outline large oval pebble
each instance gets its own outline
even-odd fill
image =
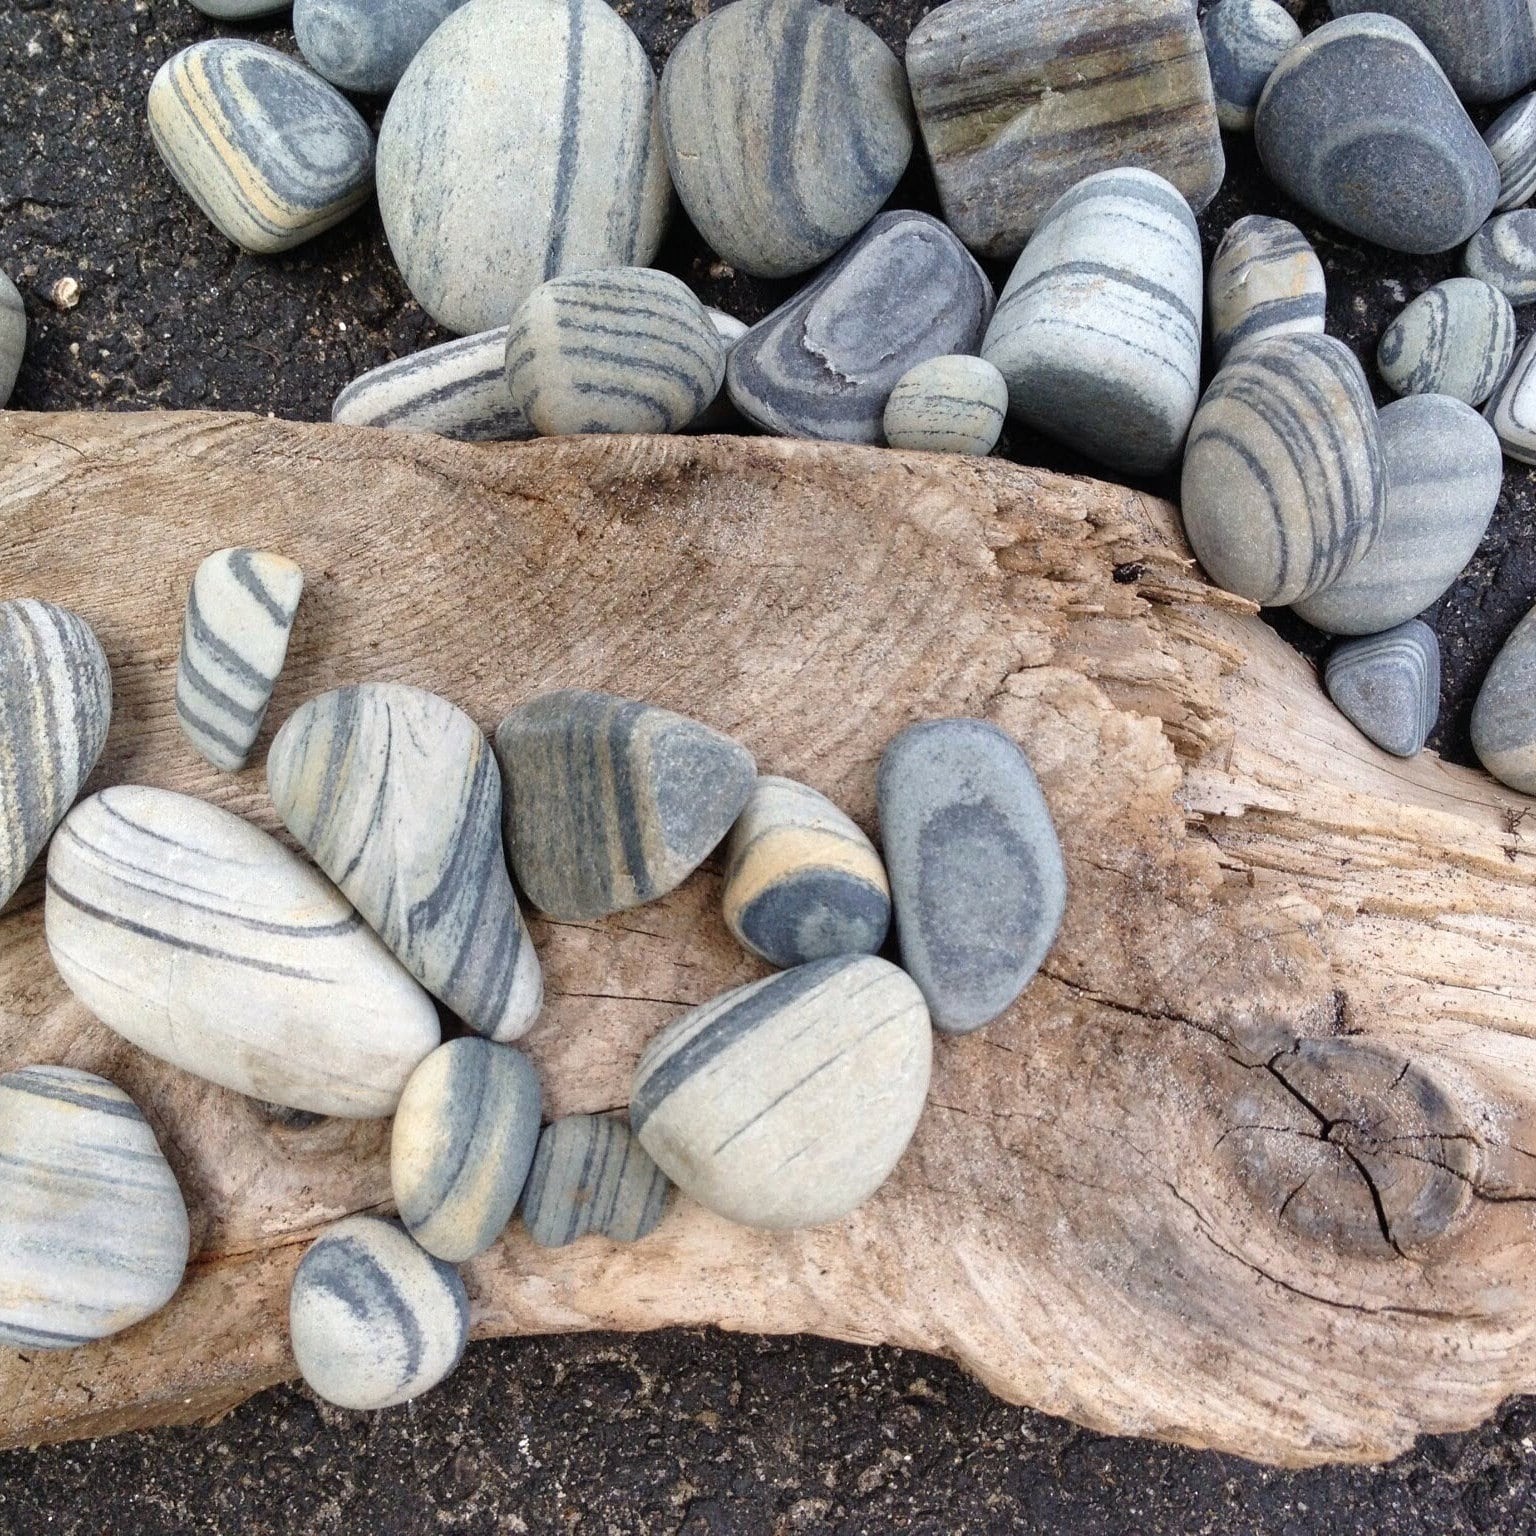
[[[1390,323],[1380,342],[1377,361],[1382,378],[1398,394],[1443,394],[1477,407],[1489,397],[1508,372],[1516,344],[1516,320],[1508,299],[1481,279],[1450,278],[1421,293]]]

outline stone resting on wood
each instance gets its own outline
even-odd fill
[[[872,826],[876,761],[891,735],[920,716],[991,717],[1026,746],[1062,834],[1071,890],[1062,938],[1017,1007],[979,1034],[937,1040],[932,1094],[916,1139],[883,1192],[848,1221],[776,1236],[735,1227],[680,1199],[646,1241],[536,1249],[519,1225],[466,1269],[477,1335],[695,1325],[889,1342],[955,1358],[999,1394],[1107,1431],[1155,1435],[1294,1465],[1391,1456],[1422,1432],[1466,1428],[1536,1381],[1536,849],[1526,801],[1474,771],[1378,753],[1327,703],[1308,664],[1193,566],[1172,508],[1131,491],[1005,464],[763,439],[583,439],[496,446],[206,414],[28,416],[0,415],[0,596],[45,596],[85,615],[109,653],[117,701],[105,755],[89,787],[132,780],[199,794],[278,830],[259,765],[222,777],[186,747],[173,714],[181,602],[199,558],[235,542],[292,555],[311,581],[267,734],[308,695],[352,680],[395,679],[442,692],[487,726],[530,693],[570,684],[614,690],[684,711],[741,739],[764,770],[802,778]],[[0,1069],[53,1061],[105,1073],[147,1112],[188,1197],[195,1254],[182,1291],[156,1318],[91,1348],[0,1355],[0,1443],[15,1445],[209,1417],[294,1372],[284,1323],[289,1275],[323,1225],[388,1202],[388,1121],[296,1123],[139,1053],[87,1016],[52,972],[35,876],[0,918]],[[622,1107],[641,1046],[679,1011],[761,973],[721,922],[718,873],[707,869],[666,900],[601,923],[534,922],[550,1003],[528,1039],[554,1115]]]

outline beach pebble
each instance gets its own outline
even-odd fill
[[[1474,406],[1484,403],[1508,372],[1516,344],[1516,320],[1508,298],[1480,279],[1457,277],[1438,283],[1414,299],[1389,325],[1380,342],[1377,359],[1380,376],[1396,394],[1447,394]]]
[[[821,960],[730,991],[681,1017],[652,1040],[639,1060],[631,1091],[630,1120],[645,1150],[684,1193],[720,1216],[753,1228],[805,1228],[840,1219],[878,1190],[902,1155],[922,1115],[931,1070],[932,1032],[921,992],[905,972],[875,956]]]
[[[185,611],[176,690],[177,716],[184,734],[201,755],[214,766],[230,772],[242,768],[258,736],[273,688],[284,662],[304,582],[299,565],[280,555],[244,548],[219,550],[202,561],[190,583]]]
[[[1496,216],[1474,235],[1464,253],[1464,267],[1469,276],[1484,281],[1504,295],[1512,305],[1524,305],[1536,300],[1536,209],[1522,209]]]
[[[1137,475],[1164,472],[1176,461],[1199,396],[1203,298],[1203,269],[1199,234],[1190,208],[1176,188],[1149,170],[1119,169],[1092,175],[1059,199],[1041,222],[1003,290],[981,351],[1008,382],[1012,413],[1028,425],[1113,469]]]
[[[522,1217],[532,1240],[543,1247],[562,1247],[592,1233],[619,1242],[639,1241],[657,1227],[665,1210],[671,1185],[635,1137],[622,1113],[564,1116],[544,1128],[522,1198]]]
[[[4,406],[10,399],[24,356],[27,334],[27,322],[22,297],[12,281],[4,272],[0,272],[0,407]]]
[[[682,430],[714,402],[725,376],[726,347],[704,307],[682,280],[650,268],[611,268],[554,277],[537,287],[513,316],[506,347],[506,385],[513,407],[543,436],[594,433],[668,433]]]
[[[22,1350],[69,1348],[118,1333],[160,1310],[178,1290],[189,1254],[189,1220],[178,1184],[145,1117],[125,1092],[97,1075],[63,1066],[28,1066],[0,1076],[0,1160],[6,1172],[0,1183],[0,1344]]]
[[[325,1115],[365,1118],[390,1115],[410,1074],[441,1038],[437,1012],[428,998],[327,880],[262,829],[204,801],[147,786],[118,785],[85,800],[67,816],[50,848],[44,917],[48,949],[65,984],[97,1018],[140,1049],[209,1081],[264,1101]]]
[[[213,38],[191,45],[165,63],[153,79],[148,98],[149,125],[155,146],[177,181],[223,234],[252,255],[286,251],[331,227],[366,202],[374,186],[374,139],[362,117],[338,91],[289,56],[263,45],[239,39]]]
[[[1524,205],[1536,191],[1536,93],[1530,93],[1518,99],[1496,118],[1483,135],[1500,171],[1501,191],[1495,210],[1504,211]]]
[[[1536,464],[1536,334],[1526,343],[1497,390],[1484,409],[1484,415],[1493,427],[1507,456],[1525,464]]]
[[[401,684],[371,683],[341,688],[314,698],[295,711],[273,739],[266,765],[271,800],[289,829],[415,977],[471,1028],[495,1040],[515,1040],[531,1025],[542,1003],[542,973],[508,876],[501,840],[501,789],[496,764],[482,733],[468,715],[437,695]]]
[[[883,944],[891,918],[890,888],[880,856],[860,828],[828,799],[807,786],[786,778],[761,776],[731,833],[725,851],[726,878],[722,896],[726,925],[745,948],[776,967],[786,968],[833,956],[877,952]]]
[[[0,602],[0,908],[10,899],[78,794],[100,755],[111,720],[112,690],[108,662],[92,630],[78,615],[56,605],[29,598]]]
[[[769,432],[790,436],[869,443],[881,441],[885,405],[898,380],[915,364],[940,355],[978,351],[995,298],[990,283],[964,247],[944,225],[922,213],[899,211],[880,215],[839,258],[742,338],[731,351],[726,372],[731,399],[743,416]]]
[[[386,94],[392,91],[412,59],[433,32],[464,0],[293,0],[292,24],[298,48],[312,69],[343,90],[360,94]]]
[[[1531,610],[1514,629],[1490,667],[1475,704],[1471,722],[1471,740],[1478,757],[1490,775],[1523,794],[1536,794],[1536,609]]]
[[[1380,411],[1378,421],[1385,473],[1385,509],[1380,533],[1363,557],[1333,583],[1295,606],[1295,612],[1314,626],[1335,634],[1376,635],[1422,612],[1449,588],[1474,554],[1493,516],[1502,484],[1503,459],[1496,433],[1478,413],[1461,401],[1443,395],[1414,395],[1391,403]]]
[[[905,65],[946,221],[970,248],[990,258],[1014,258],[1058,198],[1090,173],[1134,165],[1161,173],[1198,212],[1210,202],[1223,182],[1224,158],[1206,53],[1193,6],[1185,0],[1111,0],[1090,4],[1045,0],[952,0],[929,11],[908,39]]]
[[[880,832],[891,884],[902,963],[922,991],[935,1027],[950,1033],[967,1033],[995,1019],[1013,1003],[1037,971],[1055,939],[1065,910],[1067,887],[1062,853],[1050,812],[1026,756],[1009,736],[988,721],[944,718],[917,724],[901,732],[886,749],[878,773]]]
[[[1363,372],[1349,349],[1333,337],[1292,333],[1270,337],[1244,345],[1217,374],[1203,398],[1190,431],[1182,473],[1182,509],[1186,537],[1214,583],[1266,606],[1296,603],[1327,588],[1362,558],[1380,533],[1384,515],[1384,474],[1376,408]]]
[[[683,430],[690,434],[717,433],[739,433],[745,431],[745,425],[731,402],[722,371],[722,382],[712,403]],[[726,360],[737,342],[746,335],[749,328],[744,322],[715,308],[706,307],[706,311],[723,346]]]
[[[1252,130],[1257,103],[1269,78],[1284,55],[1302,39],[1302,30],[1293,17],[1275,0],[1219,0],[1206,14],[1201,26],[1211,74],[1218,119],[1223,128],[1234,131]]]
[[[756,779],[752,754],[724,734],[668,710],[594,691],[572,689],[542,695],[508,713],[495,734],[495,748],[505,782],[505,846],[519,884],[535,907],[556,918],[579,921],[593,919],[655,900],[680,885],[724,838],[747,801]]]
[[[421,1249],[397,1222],[359,1214],[335,1223],[310,1244],[294,1273],[289,1300],[290,1339],[294,1357],[306,1383],[322,1399],[346,1409],[374,1410],[406,1402],[440,1383],[458,1365],[467,1340],[469,1316],[468,1295],[456,1268]]]
[[[1385,632],[1343,642],[1331,651],[1325,669],[1325,688],[1336,706],[1365,736],[1388,753],[1407,758],[1420,752],[1439,714],[1440,652],[1436,634],[1419,619],[1412,619]]]
[[[471,1035],[444,1043],[416,1067],[402,1092],[393,1123],[390,1160],[391,1184],[400,1219],[415,1240],[430,1254],[451,1262],[463,1262],[491,1246],[509,1222],[525,1183],[539,1137],[542,1099],[538,1076],[530,1060],[517,1049]]]
[[[562,272],[648,264],[661,243],[670,194],[650,63],[630,27],[602,0],[471,0],[452,13],[420,49],[391,98],[379,133],[378,200],[391,251],[414,298],[443,326],[462,335],[504,326],[537,284]]]
[[[194,7],[203,14],[216,20],[242,22],[278,13],[289,8],[292,0],[190,0]]]
[[[1008,405],[1008,385],[996,366],[977,356],[949,355],[920,362],[899,379],[887,402],[883,420],[884,439],[892,448],[983,456],[991,452],[1000,437]]]
[[[1255,127],[1261,161],[1280,188],[1315,214],[1354,234],[1393,250],[1421,254],[1445,251],[1466,241],[1486,221],[1499,195],[1499,168],[1431,54],[1407,26],[1387,15],[1366,14],[1326,23],[1289,52],[1273,74],[1259,104]]]
[[[1290,333],[1324,333],[1326,314],[1326,286],[1323,268],[1312,246],[1298,228],[1284,219],[1249,214],[1229,226],[1213,257],[1208,278],[1208,296],[1213,357],[1219,366],[1236,345],[1262,337]]]
[[[694,24],[673,49],[660,81],[661,117],[672,180],[695,227],[718,255],[738,271],[761,277],[785,277],[807,271],[833,256],[881,209],[906,168],[913,144],[912,110],[902,64],[874,31],[836,6],[813,0],[737,0]]]

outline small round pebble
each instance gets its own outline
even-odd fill
[[[302,55],[315,71],[345,91],[374,95],[390,93],[429,35],[465,0],[294,0],[292,22],[296,41]]]
[[[653,1232],[665,1212],[671,1184],[639,1142],[621,1112],[596,1115],[575,1115],[559,1118],[543,1129],[523,1194],[522,1216],[530,1238],[541,1247],[562,1247],[594,1233],[615,1242],[635,1242]]]
[[[1505,211],[1524,205],[1536,191],[1536,91],[1520,98],[1501,113],[1484,133],[1484,138],[1499,168],[1501,180],[1501,190],[1495,211]]]
[[[1233,131],[1251,130],[1262,89],[1286,52],[1302,40],[1301,27],[1276,0],[1219,0],[1201,23],[1220,126]]]
[[[421,1249],[399,1223],[370,1216],[351,1216],[330,1227],[309,1246],[295,1271],[290,1293],[289,1320],[292,1351],[305,1381],[318,1396],[344,1409],[375,1410],[408,1401],[441,1382],[458,1364],[467,1341],[469,1309],[465,1285],[454,1267]]]
[[[884,417],[885,440],[893,448],[984,456],[991,452],[1000,437],[1008,405],[1008,383],[994,365],[981,358],[964,355],[948,355],[921,362],[901,377],[887,402]]]
[[[1218,366],[1238,344],[1267,336],[1290,333],[1324,333],[1326,314],[1326,282],[1321,262],[1301,231],[1287,220],[1252,214],[1236,221],[1226,232],[1213,257],[1208,279],[1212,350]]]
[[[1484,281],[1505,295],[1512,305],[1524,305],[1536,300],[1536,209],[1522,209],[1496,216],[1480,229],[1467,246],[1463,262],[1467,275]]]
[[[1482,764],[1495,778],[1523,794],[1536,794],[1536,610],[1532,610],[1515,628],[1491,665],[1474,707],[1471,723],[1471,742]]]
[[[1416,618],[1385,632],[1343,642],[1334,648],[1325,667],[1325,688],[1336,706],[1370,740],[1391,754],[1408,759],[1420,752],[1438,717],[1441,668],[1439,642],[1432,629]]]
[[[206,16],[219,21],[245,22],[287,10],[292,0],[190,0],[195,8]]]
[[[1378,347],[1378,369],[1384,381],[1399,395],[1446,394],[1475,407],[1485,402],[1508,373],[1516,344],[1516,320],[1508,298],[1481,279],[1458,277],[1438,283],[1412,301],[1388,326]]]
[[[14,284],[4,272],[0,272],[0,408],[7,403],[13,390],[24,356],[27,332],[27,323],[23,301]]]

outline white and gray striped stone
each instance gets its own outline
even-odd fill
[[[1096,461],[1128,474],[1164,472],[1176,461],[1199,396],[1203,298],[1203,268],[1199,234],[1190,208],[1176,188],[1149,170],[1117,169],[1090,176],[1060,198],[1041,221],[1003,290],[981,350],[1007,379],[1013,416]]]
[[[1007,381],[993,364],[976,356],[950,355],[920,362],[899,379],[886,404],[882,425],[886,442],[891,448],[985,456],[996,446],[1002,431],[1009,402]]]
[[[1212,581],[1225,589],[1266,605],[1294,604],[1324,590],[1362,559],[1381,531],[1385,508],[1385,479],[1376,408],[1361,368],[1348,348],[1331,336],[1290,334],[1270,337],[1244,345],[1215,376],[1198,409],[1188,438],[1182,474],[1182,510],[1186,536]]]
[[[1464,268],[1468,275],[1486,282],[1517,306],[1536,302],[1536,209],[1519,209],[1493,218],[1474,235],[1464,252]]]
[[[412,1070],[440,1041],[434,1005],[327,880],[263,830],[213,805],[165,790],[121,784],[78,804],[56,834],[48,859],[45,934],[54,963],[68,988],[104,1024],[141,1049],[195,1075],[260,1100],[318,1114],[357,1118],[389,1116]]]
[[[739,341],[728,358],[727,379],[732,402],[747,420],[778,435],[868,443],[881,441],[885,405],[898,380],[914,365],[935,356],[978,351],[995,299],[988,279],[954,234],[934,218],[912,211],[881,214],[840,257]]]
[[[1536,336],[1532,336],[1525,344],[1497,390],[1484,409],[1484,414],[1494,429],[1505,454],[1519,462],[1536,465]]]
[[[1532,610],[1514,629],[1490,667],[1476,701],[1471,721],[1471,741],[1481,763],[1495,778],[1523,794],[1536,794],[1536,610]]]
[[[1004,731],[981,719],[939,719],[908,727],[889,744],[882,758],[877,781],[881,840],[889,875],[902,962],[923,993],[935,1027],[949,1033],[968,1033],[995,1019],[1014,1002],[1038,970],[1055,939],[1065,910],[1067,886],[1063,856],[1048,806],[1024,752]]]
[[[911,977],[881,958],[864,956],[822,960],[731,990],[678,1019],[650,1042],[636,1067],[629,1116],[644,1149],[683,1192],[720,1216],[754,1228],[780,1229],[811,1227],[843,1218],[875,1193],[904,1153],[922,1113],[931,1071],[932,1033],[922,995]]]
[[[207,761],[226,772],[242,769],[259,735],[270,697],[284,662],[303,586],[300,566],[283,556],[245,548],[220,549],[201,562],[190,585],[185,610],[176,692],[177,716],[185,736]]]
[[[160,1311],[179,1288],[189,1253],[189,1222],[179,1186],[145,1117],[125,1092],[100,1076],[63,1066],[37,1064],[0,1075],[0,1245],[0,1345],[20,1350],[70,1348],[117,1333]]]
[[[10,899],[75,799],[102,751],[111,718],[112,690],[108,664],[98,640],[84,620],[69,610],[31,598],[0,603],[0,908]]]
[[[513,407],[541,436],[595,433],[672,433],[689,425],[714,403],[725,377],[726,347],[703,305],[680,279],[655,269],[625,267],[555,276],[536,288],[513,315],[506,344],[506,387]]]
[[[162,66],[149,88],[148,117],[153,142],[176,180],[223,234],[251,254],[271,254],[287,250],[333,226],[367,201],[374,185],[374,138],[363,118],[339,92],[291,57],[259,43],[216,37],[185,48]]]
[[[385,95],[392,91],[412,59],[433,32],[464,0],[294,0],[292,22],[296,44],[311,68],[342,90],[358,94]]]
[[[741,433],[746,427],[732,404],[722,375],[721,385],[710,405],[683,430],[690,434],[725,433]],[[722,344],[726,361],[737,342],[746,335],[749,328],[744,322],[715,308],[706,306],[706,311]]]
[[[538,1075],[527,1057],[512,1047],[471,1035],[444,1043],[416,1067],[402,1093],[393,1120],[390,1162],[391,1185],[400,1219],[417,1243],[437,1258],[456,1263],[465,1261],[492,1246],[510,1220],[524,1186],[539,1138],[542,1098]]]
[[[465,1285],[454,1267],[421,1249],[398,1223],[360,1214],[333,1224],[308,1247],[294,1274],[289,1297],[289,1330],[293,1354],[306,1383],[321,1398],[344,1409],[375,1410],[406,1402],[442,1382],[460,1362],[468,1336],[469,1306]]]
[[[1385,632],[1342,642],[1331,651],[1325,667],[1325,688],[1336,706],[1367,738],[1387,752],[1405,758],[1419,754],[1439,715],[1440,651],[1436,634],[1419,619],[1412,619]]]
[[[414,976],[472,1029],[495,1040],[515,1040],[531,1025],[542,1004],[542,972],[512,889],[501,842],[501,787],[494,757],[471,717],[437,695],[401,684],[366,683],[323,694],[297,709],[274,738],[267,760],[268,792],[288,828]]]
[[[1524,205],[1536,191],[1536,93],[1529,93],[1508,106],[1484,132],[1484,138],[1500,170],[1501,190],[1495,210],[1502,212]]]
[[[1380,341],[1377,358],[1379,373],[1391,389],[1398,394],[1444,394],[1478,407],[1491,395],[1508,372],[1516,346],[1516,319],[1507,297],[1480,279],[1457,277],[1440,282],[1418,296],[1391,322]]]
[[[1315,214],[1354,234],[1393,250],[1423,254],[1445,251],[1466,241],[1486,221],[1500,193],[1498,166],[1432,55],[1408,27],[1388,15],[1362,14],[1326,23],[1287,54],[1273,73],[1259,104],[1255,127],[1261,161],[1280,188]]]
[[[0,270],[0,408],[6,405],[13,391],[24,356],[27,336],[27,321],[22,297],[12,281],[4,272]]]
[[[1386,405],[1378,415],[1385,474],[1385,510],[1380,534],[1361,559],[1327,588],[1294,605],[1296,613],[1316,627],[1337,635],[1374,635],[1393,628],[1425,610],[1449,588],[1473,556],[1493,516],[1502,484],[1503,460],[1496,434],[1484,419],[1466,403],[1444,395],[1413,395]]]
[[[1251,131],[1257,106],[1265,84],[1286,53],[1303,39],[1301,28],[1289,12],[1275,0],[1218,0],[1200,24],[1210,70],[1218,120],[1223,128],[1233,131]]]
[[[1326,282],[1322,265],[1310,243],[1295,225],[1285,220],[1261,215],[1248,215],[1231,224],[1212,257],[1207,286],[1213,356],[1218,367],[1237,345],[1265,336],[1292,333],[1323,334],[1326,320]]]
[[[379,133],[378,200],[391,250],[413,295],[440,324],[462,335],[504,326],[537,284],[563,272],[649,263],[660,244],[671,198],[651,67],[635,34],[603,0],[469,0],[445,20],[419,51],[392,96]]]
[[[638,1141],[622,1112],[596,1115],[570,1115],[556,1120],[543,1129],[522,1198],[522,1218],[533,1241],[544,1248],[562,1247],[593,1233],[617,1242],[636,1242],[655,1229],[664,1214],[672,1185]]]

